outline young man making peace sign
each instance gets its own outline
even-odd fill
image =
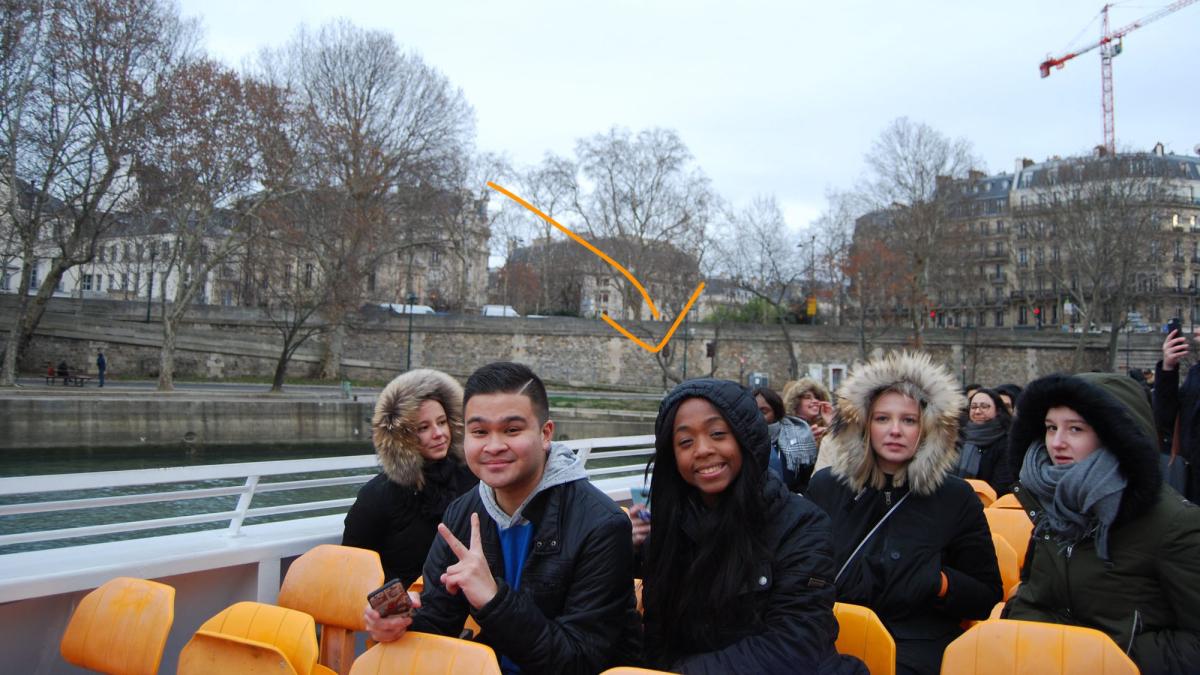
[[[543,383],[527,366],[501,362],[482,367],[469,377],[464,391],[465,449],[468,466],[480,479],[479,489],[465,494],[448,507],[424,567],[425,587],[412,618],[381,618],[368,607],[366,625],[374,640],[385,642],[397,639],[408,629],[457,637],[469,613],[482,628],[478,640],[496,649],[504,672],[594,673],[638,658],[638,619],[632,585],[633,568],[630,523],[614,502],[588,482],[582,463],[569,448],[551,442],[554,428]]]

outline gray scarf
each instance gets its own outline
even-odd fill
[[[559,442],[552,442],[540,482],[511,515],[505,513],[496,500],[494,489],[481,480],[478,485],[478,490],[486,510],[501,531],[528,522],[523,516],[523,510],[537,495],[555,486],[581,479],[588,479],[583,463],[571,448]]]
[[[1098,556],[1108,562],[1108,532],[1118,513],[1123,492],[1127,484],[1125,477],[1121,474],[1116,456],[1103,447],[1082,460],[1068,465],[1053,465],[1043,441],[1034,441],[1026,452],[1020,474],[1020,482],[1042,505],[1043,517],[1039,518],[1034,535],[1051,534],[1062,547],[1072,546],[1094,533]]]
[[[782,455],[787,469],[796,473],[801,465],[813,465],[817,457],[817,446],[808,424],[800,418],[793,416],[786,416],[779,421],[768,425],[768,429],[773,449],[778,448]]]

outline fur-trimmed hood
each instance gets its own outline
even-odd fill
[[[806,393],[811,392],[820,400],[830,402],[832,398],[828,389],[820,382],[812,378],[806,377],[796,381],[788,382],[785,386],[782,395],[785,413],[789,415],[795,415],[795,408],[801,397]]]
[[[372,421],[372,434],[374,446],[382,468],[391,481],[401,485],[414,487],[419,490],[424,487],[423,469],[427,460],[421,454],[416,428],[418,410],[423,402],[430,399],[439,401],[445,410],[451,436],[448,457],[465,464],[463,449],[463,388],[457,381],[442,372],[428,369],[419,369],[407,372],[393,379],[378,397]]]
[[[959,416],[966,400],[952,377],[942,366],[933,364],[927,353],[892,353],[885,358],[871,361],[855,368],[839,389],[834,422],[821,447],[821,455],[830,454],[833,475],[856,493],[866,487],[883,488],[887,480],[868,444],[870,407],[880,392],[905,382],[913,388],[921,405],[921,435],[916,453],[907,466],[893,477],[893,485],[909,484],[912,491],[920,495],[930,495],[936,491],[957,461],[956,442]]]
[[[1043,377],[1029,384],[1022,392],[1009,438],[1009,458],[1014,476],[1019,476],[1025,455],[1035,443],[1044,443],[1045,429],[1044,422],[1047,409],[1056,406],[1066,406],[1079,413],[1098,435],[1104,447],[1117,458],[1120,470],[1127,482],[1118,517],[1122,521],[1145,513],[1156,503],[1162,483],[1161,469],[1152,410],[1141,387],[1128,376],[1115,373],[1084,373],[1076,375],[1056,374]]]

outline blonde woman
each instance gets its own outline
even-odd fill
[[[897,673],[938,674],[944,648],[961,633],[963,619],[983,619],[1001,598],[1001,582],[990,533],[979,500],[965,481],[950,474],[958,459],[955,449],[959,414],[965,402],[951,375],[924,355],[902,354],[868,362],[855,370],[840,389],[836,417],[821,449],[832,456],[832,467],[820,470],[811,479],[807,496],[831,516],[838,601],[872,607],[897,641]]]

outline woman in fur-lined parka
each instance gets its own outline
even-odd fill
[[[965,400],[949,374],[923,354],[895,354],[857,367],[841,388],[835,419],[821,450],[830,452],[832,465],[813,476],[807,496],[825,509],[832,519],[838,601],[872,607],[896,640],[898,673],[938,673],[944,648],[961,633],[963,619],[984,619],[1002,596],[1001,580],[989,529],[980,502],[967,482],[950,474],[957,460],[955,448],[958,418]]]
[[[402,374],[391,381],[378,398],[372,422],[373,441],[382,471],[363,486],[346,517],[342,544],[378,551],[387,579],[399,578],[406,587],[418,578],[446,505],[478,484],[466,465],[463,453],[463,389],[453,378],[436,370],[420,369]]]
[[[1020,478],[1013,491],[1035,523],[1034,534],[1018,591],[1004,611],[1008,618],[1085,626],[1103,631],[1131,656],[1143,674],[1195,673],[1200,666],[1200,510],[1162,482],[1153,415],[1140,384],[1116,372],[1048,376],[1032,382],[1022,394],[1010,440],[1010,462]]]

